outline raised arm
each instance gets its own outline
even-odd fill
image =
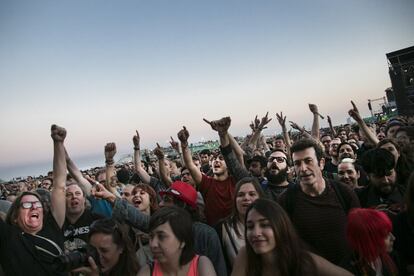
[[[328,114],[327,119],[329,126],[332,136],[333,137],[337,137],[337,135],[336,131],[333,126],[332,123],[332,121],[329,115]]]
[[[182,153],[184,161],[185,166],[189,169],[190,173],[193,178],[194,181],[198,186],[201,182],[202,178],[202,174],[198,167],[193,163],[191,150],[189,148],[188,143],[189,133],[185,126],[182,127],[184,128],[180,130],[177,135],[181,143]]]
[[[360,128],[363,133],[369,142],[373,145],[375,145],[379,143],[379,141],[375,134],[376,133],[373,133],[362,118],[354,102],[352,100],[351,102],[353,108],[348,111],[348,114],[356,121]]]
[[[290,156],[290,152],[291,142],[290,138],[286,125],[286,116],[283,116],[283,114],[281,111],[280,114],[276,113],[276,117],[282,129],[282,133],[285,141],[287,153],[287,156]]]
[[[319,140],[320,136],[320,131],[319,116],[321,116],[318,111],[318,109],[317,105],[313,104],[309,104],[309,108],[313,115],[313,121],[311,134],[314,139]]]
[[[174,140],[172,136],[170,136],[171,141],[170,142],[171,147],[175,150],[180,157],[181,164],[184,164],[184,160],[182,154],[180,150],[180,147],[178,142]]]
[[[171,185],[172,181],[172,180],[165,165],[165,155],[162,149],[158,143],[157,142],[157,147],[155,148],[153,152],[156,156],[158,159],[159,167],[159,171],[160,177],[162,182],[169,187]]]
[[[137,130],[136,131],[136,135],[133,136],[134,152],[134,161],[135,171],[138,175],[142,181],[143,183],[148,184],[150,183],[150,176],[141,165],[141,161],[140,142],[140,136]]]
[[[51,136],[53,140],[54,147],[53,168],[53,187],[51,193],[51,212],[57,223],[60,228],[62,228],[65,219],[66,205],[65,200],[66,196],[65,192],[66,184],[66,162],[64,144],[64,140],[66,136],[66,130],[63,128],[56,125],[51,125]]]
[[[261,133],[262,130],[267,128],[266,126],[272,119],[273,118],[268,118],[268,111],[266,114],[261,120],[257,119],[257,116],[256,116],[253,124],[253,121],[251,125],[250,125],[253,131],[252,137],[251,138],[249,142],[249,147],[253,150],[255,149],[258,141],[260,139]]]
[[[132,205],[126,200],[123,200],[107,190],[103,185],[98,183],[92,190],[92,195],[97,198],[106,200],[113,206],[112,217],[119,221],[125,221],[134,227],[144,232],[147,232],[149,224],[150,217],[140,211]]]
[[[92,186],[87,179],[84,178],[81,172],[73,161],[72,161],[67,152],[65,148],[65,155],[67,168],[70,174],[78,184],[79,186],[83,187],[84,191],[86,192],[86,196],[89,196],[92,188]]]
[[[107,143],[104,148],[105,160],[106,167],[105,169],[106,175],[105,188],[109,190],[111,192],[115,194],[117,194],[116,190],[115,185],[112,180],[113,176],[117,174],[116,173],[114,162],[114,157],[116,153],[116,147],[115,143]]]
[[[296,123],[292,121],[289,121],[292,128],[296,129],[297,130],[304,136],[307,138],[311,138],[313,139],[312,135],[303,127],[301,127]]]
[[[212,129],[218,132],[220,139],[220,148],[224,158],[227,166],[231,174],[235,177],[237,181],[240,179],[249,175],[248,171],[245,168],[235,155],[234,149],[231,145],[231,141],[230,136],[228,132],[229,126],[230,128],[231,121],[230,117],[224,117],[219,120],[211,121],[204,119],[203,120],[210,125]]]

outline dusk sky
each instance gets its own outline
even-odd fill
[[[368,116],[367,100],[383,97],[385,88],[391,86],[387,66],[386,53],[414,45],[414,0],[360,0],[334,1],[330,0],[274,1],[155,0],[107,1],[102,0],[40,1],[0,0],[0,130],[0,175],[8,167],[52,159],[52,141],[50,137],[50,125],[54,123],[65,127],[68,131],[66,146],[74,157],[101,153],[106,142],[116,142],[120,153],[132,152],[132,138],[136,128],[140,131],[143,147],[154,148],[156,141],[165,146],[170,136],[174,137],[183,125],[188,127],[193,142],[218,137],[201,118],[218,119],[224,116],[232,116],[231,132],[235,135],[246,135],[249,131],[248,124],[256,114],[263,116],[268,110],[273,118],[265,134],[280,132],[274,113],[282,111],[292,120],[302,125],[310,126],[312,117],[307,104],[317,103],[321,114],[331,116],[335,124],[345,123],[351,99],[355,101],[364,116]],[[326,121],[321,121],[321,127],[327,126]]]

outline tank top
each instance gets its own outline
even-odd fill
[[[198,276],[198,260],[200,256],[199,255],[195,255],[191,261],[187,275],[188,276]],[[151,275],[154,276],[162,276],[163,274],[160,266],[158,262],[155,259],[153,270]]]

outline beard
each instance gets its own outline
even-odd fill
[[[288,172],[288,168],[284,168],[286,169],[282,169],[276,174],[270,174],[268,169],[267,171],[266,169],[265,176],[267,179],[271,184],[275,184],[277,185],[282,183],[287,180]]]

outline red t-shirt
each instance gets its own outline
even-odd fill
[[[236,181],[232,176],[223,181],[217,181],[212,177],[202,174],[202,180],[200,184],[200,191],[203,196],[205,203],[205,212],[207,223],[211,226],[216,224],[220,219],[227,217],[231,213],[233,204],[234,193]]]

